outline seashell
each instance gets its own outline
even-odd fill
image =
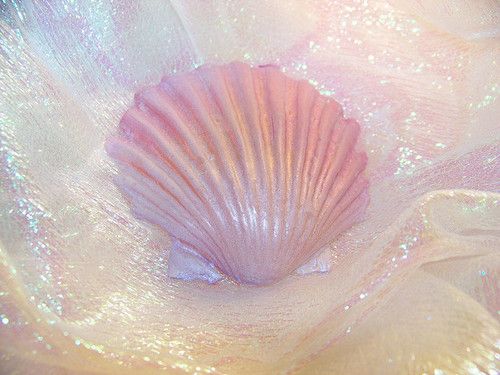
[[[184,249],[190,258],[198,258],[193,268],[198,275],[203,263],[209,266],[209,280],[217,280],[214,269],[239,282],[262,285],[278,281],[312,259],[320,250],[353,224],[364,211],[368,200],[366,191],[368,183],[362,172],[366,164],[366,154],[354,150],[360,130],[356,121],[343,119],[341,105],[321,95],[308,82],[291,79],[274,66],[252,67],[242,63],[232,63],[224,66],[204,66],[190,72],[164,78],[159,85],[142,90],[135,98],[135,104],[121,118],[119,134],[107,140],[107,152],[120,165],[116,184],[129,202],[135,217],[163,228],[174,239],[174,249]],[[188,273],[172,272],[179,277],[189,279]]]

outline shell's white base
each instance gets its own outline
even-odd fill
[[[222,279],[222,276],[211,263],[207,261],[193,250],[177,241],[174,241],[170,254],[168,264],[168,276],[174,278],[188,281],[199,280],[207,282],[211,284],[215,283]]]
[[[325,273],[330,271],[332,266],[332,255],[330,249],[326,249],[319,252],[317,256],[314,257],[309,261],[297,269],[295,273],[300,275],[304,275],[312,273]]]
[[[168,263],[168,276],[174,278],[189,281],[203,281],[212,284],[216,283],[223,278],[222,274],[218,272],[214,265],[200,256],[193,250],[189,247],[182,244],[178,241],[175,241],[171,250]],[[326,249],[313,258],[294,272],[299,275],[305,275],[313,273],[326,273],[331,270],[332,262],[332,256],[330,250]]]

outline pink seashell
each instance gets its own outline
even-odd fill
[[[322,96],[307,82],[291,79],[274,66],[253,68],[240,62],[222,66],[205,66],[177,76],[164,78],[160,84],[146,89],[136,95],[135,105],[126,112],[120,123],[120,134],[107,141],[107,152],[120,166],[116,183],[129,202],[136,217],[161,227],[174,238],[174,251],[186,251],[186,272],[172,271],[173,276],[184,278],[201,278],[200,267],[209,266],[207,281],[217,281],[217,269],[240,283],[267,284],[280,280],[307,262],[321,249],[354,223],[364,211],[368,200],[366,189],[368,184],[362,173],[366,164],[366,154],[354,151],[360,127],[355,121],[343,119],[341,106],[336,102]],[[176,253],[174,267],[184,268]],[[194,263],[188,259],[198,258]]]

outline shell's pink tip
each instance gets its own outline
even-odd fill
[[[137,217],[162,228],[172,236],[175,243],[183,243],[183,252],[173,249],[170,275],[187,279],[218,280],[217,270],[240,282],[262,285],[278,281],[310,260],[320,249],[357,220],[367,205],[367,181],[363,174],[366,163],[366,154],[355,151],[360,126],[354,121],[343,119],[340,104],[323,97],[307,83],[289,78],[276,67],[252,68],[241,62],[221,66],[207,66],[173,77],[165,77],[158,86],[142,90],[136,95],[135,105],[126,112],[120,123],[120,134],[107,142],[106,149],[110,156],[118,161],[120,168],[117,185],[126,197]]]

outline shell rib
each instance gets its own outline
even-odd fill
[[[107,141],[107,152],[120,165],[116,183],[129,202],[136,217],[163,228],[177,244],[200,256],[219,271],[239,282],[263,285],[280,280],[311,259],[320,249],[353,224],[367,205],[367,182],[362,173],[366,164],[366,154],[354,150],[360,129],[356,121],[343,119],[341,107],[338,103],[320,95],[309,83],[289,78],[278,69],[270,66],[254,68],[242,63],[232,63],[224,66],[204,66],[193,71],[163,79],[159,85],[145,89],[135,96],[135,105],[126,112],[121,120],[119,134]]]

